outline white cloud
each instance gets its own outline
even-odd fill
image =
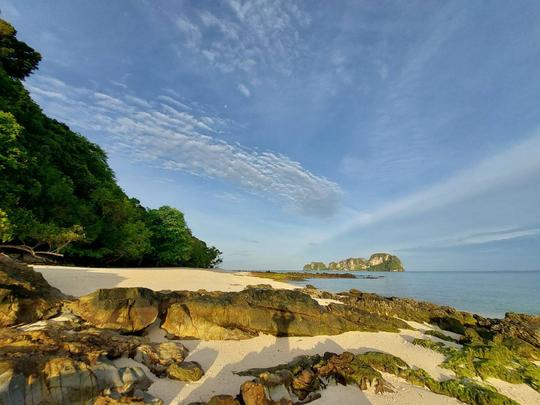
[[[244,96],[249,98],[251,96],[251,92],[250,91],[244,84],[240,83],[238,85],[239,92],[240,91]]]
[[[199,48],[202,39],[202,35],[198,27],[186,18],[181,17],[176,20],[176,24],[180,31],[184,34],[185,42],[186,46],[190,48]]]
[[[162,95],[157,98],[164,103],[153,103],[131,96],[112,95],[70,86],[58,80],[35,75],[30,81],[29,89],[51,115],[83,130],[97,131],[108,134],[109,149],[124,153],[141,162],[168,170],[187,172],[193,175],[225,180],[255,194],[278,201],[304,215],[322,217],[332,215],[339,206],[342,192],[337,184],[323,177],[318,176],[303,168],[301,164],[283,155],[270,152],[259,152],[236,143],[231,144],[215,137],[229,121],[203,111],[195,111],[173,97]],[[63,98],[55,96],[61,93]]]
[[[526,140],[480,162],[473,167],[467,168],[443,181],[428,188],[381,206],[371,211],[357,212],[344,223],[336,228],[334,232],[321,235],[321,241],[327,241],[352,230],[385,221],[430,211],[434,209],[466,200],[485,193],[495,188],[514,183],[518,180],[540,173],[540,130]]]
[[[514,239],[538,235],[540,234],[540,228],[531,228],[527,229],[508,229],[497,231],[477,233],[475,234],[453,240],[446,244],[446,246],[472,245],[489,243]]]
[[[200,54],[215,67],[225,73],[237,72],[254,74],[256,69],[269,69],[289,75],[301,48],[300,31],[310,24],[310,18],[294,4],[287,0],[262,0],[241,2],[229,0],[218,16],[204,9],[189,18],[182,16],[175,21],[185,46]]]

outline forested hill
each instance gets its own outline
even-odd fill
[[[68,126],[46,116],[31,98],[21,82],[37,68],[41,55],[21,41],[17,40],[15,29],[4,20],[0,20],[0,249],[11,253],[26,251],[25,255],[53,258],[65,257],[65,261],[81,264],[104,265],[139,265],[212,267],[219,263],[221,252],[193,236],[184,219],[183,213],[174,208],[145,209],[136,199],[128,197],[118,185],[103,150],[99,146],[88,141],[85,137],[70,130]]]

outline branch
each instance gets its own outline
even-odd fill
[[[48,255],[58,257],[64,257],[64,255],[59,253],[44,251],[34,251],[34,249],[28,246],[24,245],[0,245],[0,249],[8,249],[17,250],[25,252],[29,254],[33,257],[43,256],[44,255]]]
[[[36,251],[35,254],[38,255],[49,255],[57,257],[64,257],[64,255],[60,253],[45,251]]]
[[[11,249],[23,251],[27,253],[28,253],[34,257],[36,257],[36,253],[32,248],[25,245],[0,245],[0,249]]]

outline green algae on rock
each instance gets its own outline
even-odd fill
[[[371,352],[355,355],[346,351],[339,355],[332,353],[326,353],[322,356],[318,355],[310,356],[300,356],[294,359],[289,363],[267,368],[251,369],[236,373],[243,376],[251,376],[256,378],[249,384],[256,384],[267,388],[265,397],[263,403],[278,403],[282,399],[272,394],[282,395],[284,391],[292,399],[291,403],[302,403],[316,392],[324,389],[330,384],[356,385],[362,390],[372,387],[378,392],[392,392],[392,387],[383,377],[381,372],[389,373],[404,379],[412,384],[426,388],[438,394],[454,397],[463,402],[475,405],[518,405],[515,401],[499,393],[490,387],[466,378],[453,379],[439,382],[432,378],[425,370],[412,368],[400,358],[386,353],[376,352]],[[280,385],[281,389],[277,390],[275,385]]]
[[[461,348],[450,347],[440,342],[434,342],[430,340],[420,339],[414,339],[413,344],[428,348],[439,352],[445,355],[445,360],[440,366],[452,370],[458,377],[465,378],[471,378],[478,377],[485,380],[491,377],[515,384],[523,383],[528,385],[540,393],[540,367],[526,359],[518,355],[505,346],[491,342],[490,344],[467,344]]]

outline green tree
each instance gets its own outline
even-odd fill
[[[13,229],[11,224],[7,215],[4,211],[0,209],[0,242],[8,242],[13,236]]]
[[[191,243],[192,243],[192,254],[190,260],[187,264],[191,267],[206,268],[213,268],[218,266],[222,261],[221,254],[223,253],[214,247],[208,247],[205,242],[193,236]]]
[[[23,79],[32,73],[37,67],[41,59],[41,55],[25,43],[16,38],[17,32],[13,26],[4,20],[0,19],[0,64],[7,73],[11,76],[18,79]]]
[[[19,245],[19,249],[34,255],[34,249],[41,249],[50,254],[64,254],[70,261],[80,264],[101,265],[105,264],[126,265],[140,264],[181,265],[188,262],[195,247],[200,250],[201,263],[216,254],[206,247],[193,244],[194,240],[181,212],[169,207],[148,211],[136,200],[128,197],[118,185],[107,160],[106,153],[97,145],[90,142],[83,136],[72,131],[64,124],[46,116],[30,96],[20,81],[37,68],[41,56],[23,42],[17,40],[15,29],[7,22],[0,20],[0,206],[9,217],[10,250]]]
[[[158,209],[148,210],[148,222],[149,228],[152,233],[151,241],[152,249],[151,259],[157,266],[177,266],[187,262],[191,258],[192,244],[191,245],[192,236],[191,231],[187,225],[184,216],[182,212],[174,208],[167,206],[163,206]]]

